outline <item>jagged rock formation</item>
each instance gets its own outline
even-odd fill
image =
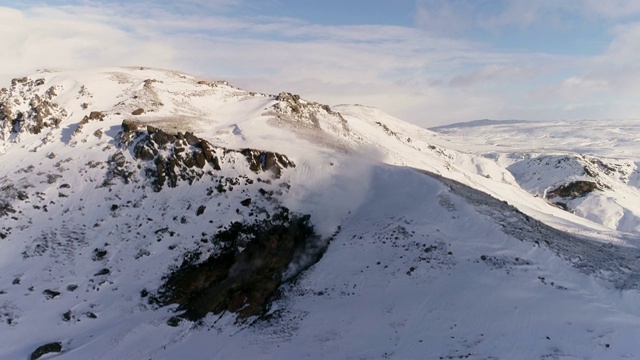
[[[67,115],[66,110],[60,107],[54,100],[57,94],[56,88],[52,86],[41,95],[37,93],[38,88],[45,84],[45,79],[32,79],[25,77],[12,80],[10,88],[4,88],[0,89],[0,139],[6,141],[16,137],[23,132],[27,132],[33,134],[40,134],[44,128],[55,127],[59,126],[61,122]]]
[[[298,95],[286,92],[282,92],[275,97],[277,103],[273,104],[269,113],[276,116],[279,123],[287,124],[325,131],[329,133],[344,137],[348,137],[350,133],[349,125],[345,118],[339,112],[335,112],[327,105],[305,101]]]
[[[159,191],[163,186],[176,187],[179,181],[184,181],[190,184],[200,179],[206,174],[213,176],[215,171],[219,171],[226,158],[242,155],[246,160],[250,170],[256,173],[268,171],[276,178],[281,178],[282,170],[296,165],[284,155],[273,152],[250,149],[235,150],[215,146],[203,139],[196,136],[190,132],[171,134],[149,125],[143,130],[141,125],[131,121],[124,121],[122,125],[121,143],[122,147],[129,149],[134,159],[147,163],[143,172],[151,179],[155,190]],[[109,161],[113,164],[111,173],[114,174],[108,179],[119,178],[128,181],[132,172],[125,170],[128,164],[120,152],[113,155]]]

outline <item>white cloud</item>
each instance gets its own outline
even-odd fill
[[[164,66],[172,64],[173,52],[172,48],[156,41],[147,42],[144,34],[128,32],[114,27],[103,21],[94,21],[96,17],[89,14],[86,18],[82,16],[82,12],[72,13],[51,8],[39,8],[23,12],[6,8],[0,8],[0,37],[3,43],[4,60],[0,73],[0,77],[6,82],[8,78],[32,72],[39,68],[76,68],[81,67],[151,63],[156,66]]]
[[[444,20],[446,31],[455,33],[464,29],[469,18],[499,26],[510,24],[532,24],[580,3],[591,7],[582,11],[595,12],[599,7],[588,0],[563,2],[514,0],[492,18],[476,16],[466,0],[419,2],[416,21],[436,22],[422,24],[422,29],[398,26],[367,25],[351,26],[326,26],[289,18],[233,16],[233,8],[247,5],[241,0],[191,0],[182,4],[179,12],[153,2],[104,5],[91,1],[82,6],[34,7],[21,10],[0,8],[0,35],[3,45],[3,65],[0,69],[0,79],[5,85],[10,78],[28,74],[38,68],[83,68],[95,66],[139,65],[177,69],[203,76],[226,79],[249,90],[271,93],[290,90],[310,99],[331,104],[358,103],[375,106],[404,119],[426,126],[480,118],[547,118],[559,113],[567,117],[581,117],[606,98],[638,96],[640,70],[640,25],[630,24],[613,28],[611,35],[614,39],[605,53],[595,57],[496,51],[485,44],[433,34],[422,30]],[[624,107],[616,108],[616,114],[631,113],[640,108],[630,101],[624,101]],[[619,8],[613,6],[601,16],[615,16]],[[605,104],[598,108],[600,113],[612,107]],[[189,9],[203,5],[202,11],[195,12]]]

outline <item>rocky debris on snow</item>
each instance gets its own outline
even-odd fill
[[[12,326],[16,324],[21,312],[17,306],[11,302],[5,300],[0,306],[0,324],[5,323],[10,326]]]
[[[13,79],[10,88],[0,92],[0,139],[7,140],[11,137],[11,134],[17,135],[25,132],[35,134],[39,134],[44,128],[55,127],[59,126],[61,122],[67,115],[66,110],[60,107],[53,99],[56,95],[53,87],[48,90],[42,97],[36,93],[36,88],[44,84],[44,79],[38,79],[34,80],[29,78],[24,77],[17,79]]]
[[[126,184],[136,181],[134,174],[136,170],[131,163],[127,159],[122,151],[119,151],[114,154],[106,161],[108,168],[102,185],[105,186],[113,185],[115,180],[119,179]]]
[[[105,113],[98,111],[92,111],[88,114],[90,115],[85,115],[81,121],[78,124],[72,135],[72,137],[76,136],[81,133],[85,125],[89,123],[91,121],[103,121],[105,117]]]
[[[16,211],[11,203],[17,198],[26,196],[26,193],[19,191],[13,182],[6,178],[0,180],[0,218],[16,213]],[[19,195],[23,194],[23,196]]]
[[[36,238],[32,240],[31,244],[27,245],[22,253],[23,259],[40,256],[44,256],[47,252],[52,258],[63,258],[68,261],[72,260],[76,250],[85,246],[88,242],[85,229],[79,226],[71,226],[65,222],[56,227],[58,228],[42,230],[40,234]]]

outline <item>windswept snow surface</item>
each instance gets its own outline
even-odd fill
[[[64,351],[44,357],[68,359],[639,359],[640,313],[640,234],[639,153],[636,137],[640,123],[569,123],[485,122],[427,130],[403,122],[373,108],[355,105],[325,106],[285,93],[276,96],[247,92],[221,81],[211,82],[174,71],[140,68],[114,68],[77,72],[41,72],[0,91],[4,122],[0,122],[0,359],[26,359],[40,345],[59,341]],[[148,304],[148,294],[158,290],[164,278],[191,250],[215,251],[207,239],[231,222],[264,217],[278,205],[308,215],[323,239],[333,238],[321,260],[277,291],[265,316],[241,322],[231,312],[169,326],[176,306],[158,307]],[[206,164],[199,175],[155,192],[148,175],[155,163],[137,158],[123,144],[123,121],[160,128],[169,133],[190,132],[218,147],[221,170]],[[283,153],[296,164],[276,175],[250,171],[246,158],[233,151],[247,148]],[[575,194],[557,190],[578,180],[595,184],[591,192]],[[240,203],[251,197],[250,207]]]
[[[474,127],[466,123],[449,125],[432,129],[448,139],[451,148],[468,151],[492,160],[497,164],[510,171],[522,188],[537,196],[543,196],[558,187],[576,181],[589,181],[598,185],[597,190],[583,196],[551,201],[565,203],[570,212],[616,230],[636,234],[640,233],[640,152],[638,131],[640,120],[586,120],[546,122],[483,121]]]

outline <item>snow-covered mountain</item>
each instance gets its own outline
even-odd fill
[[[636,122],[472,122],[427,130],[401,121],[373,108],[355,105],[326,106],[283,92],[276,96],[244,91],[221,81],[209,81],[178,72],[145,68],[111,68],[73,72],[46,71],[13,80],[0,96],[0,358],[123,359],[332,359],[339,358],[378,359],[611,359],[640,357],[636,339],[640,333],[640,250],[640,157]]]

